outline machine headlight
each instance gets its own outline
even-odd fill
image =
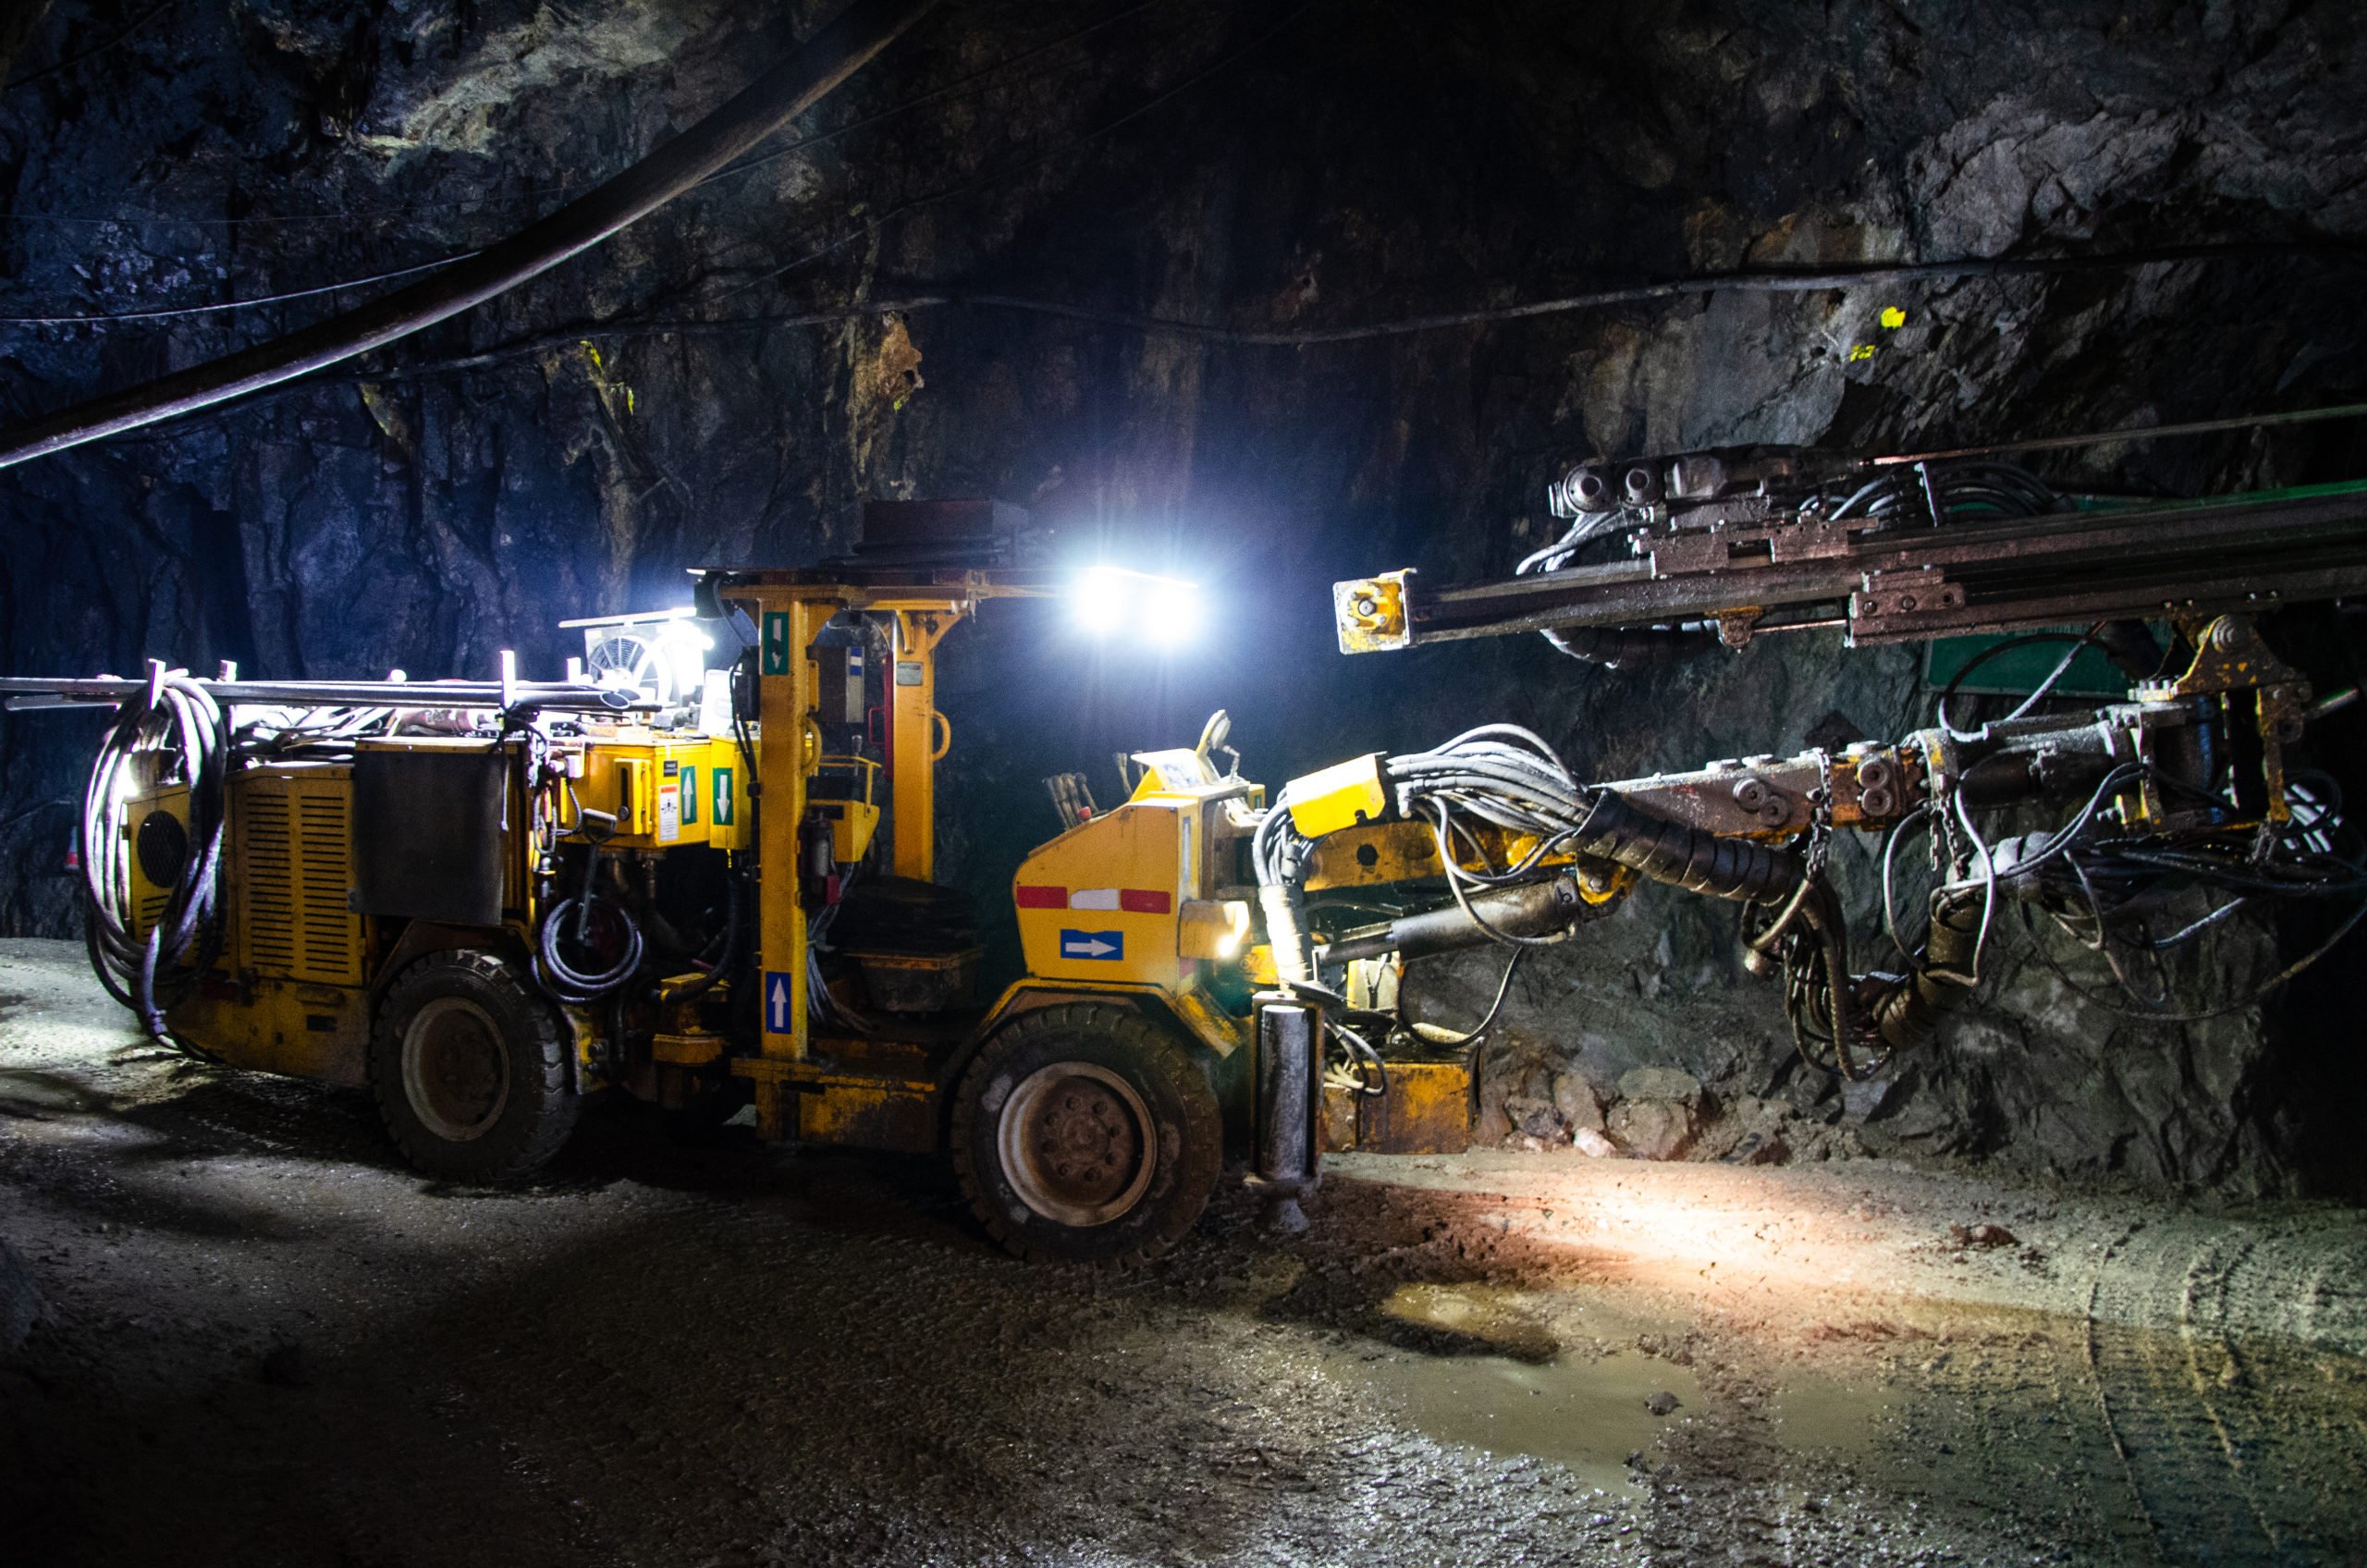
[[[1096,637],[1110,634],[1125,621],[1134,596],[1135,585],[1130,574],[1113,567],[1097,566],[1081,572],[1072,590],[1072,612],[1079,627]]]
[[[1203,618],[1203,606],[1196,584],[1173,579],[1158,579],[1147,586],[1142,603],[1142,619],[1147,637],[1163,646],[1173,647],[1186,643],[1197,637]]]
[[[1184,580],[1098,564],[1079,572],[1070,593],[1072,614],[1078,628],[1098,638],[1126,631],[1134,631],[1146,642],[1164,649],[1184,645],[1197,635],[1205,615],[1197,585]]]

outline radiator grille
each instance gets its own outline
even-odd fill
[[[354,965],[356,922],[348,908],[348,894],[351,885],[350,860],[350,792],[340,779],[334,790],[308,787],[296,795],[301,963],[306,978],[343,978]]]
[[[360,920],[348,908],[351,876],[350,776],[344,768],[266,769],[251,770],[239,778],[236,841],[245,964],[262,973],[330,984],[355,984],[360,957]]]
[[[289,830],[290,802],[279,779],[256,778],[243,792],[242,843],[239,870],[244,893],[247,964],[260,971],[283,974],[292,972],[297,962],[297,900],[293,846]]]

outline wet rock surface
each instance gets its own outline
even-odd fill
[[[2356,1476],[2367,1459],[2366,1226],[2356,1213],[2290,1203],[2214,1212],[2133,1194],[1919,1171],[1883,1161],[1784,1171],[1514,1155],[1335,1159],[1305,1236],[1275,1241],[1235,1189],[1168,1259],[1133,1277],[1035,1270],[1002,1258],[971,1230],[939,1165],[767,1150],[736,1129],[685,1141],[631,1106],[592,1115],[545,1180],[499,1193],[428,1183],[394,1163],[365,1096],[202,1066],[133,1039],[64,943],[0,944],[0,1227],[57,1311],[0,1361],[0,1494],[15,1551],[39,1563],[1208,1563],[2340,1562],[2367,1549]],[[1950,1225],[2008,1226],[2025,1248],[1958,1248]]]
[[[1530,723],[1599,778],[1904,731],[1930,718],[1915,654],[1779,638],[1676,668],[1609,672],[1559,660],[1532,638],[1348,661],[1331,652],[1327,583],[1404,565],[1446,579],[1504,571],[1546,538],[1542,486],[1574,458],[1793,440],[1890,451],[2342,401],[2361,396],[2357,287],[2364,60],[2355,6],[1794,5],[1714,0],[1649,9],[1517,1],[1288,11],[1152,5],[1077,39],[1072,8],[1000,0],[945,9],[760,159],[468,319],[245,407],[0,472],[0,669],[50,674],[136,669],[146,657],[289,676],[489,674],[502,647],[556,670],[561,618],[678,602],[688,565],[808,563],[846,548],[863,496],[985,493],[1027,506],[1074,542],[1205,577],[1221,602],[1207,654],[1157,675],[1105,662],[1016,611],[960,633],[940,693],[960,741],[946,771],[940,864],[992,908],[1022,852],[1053,830],[1037,781],[1128,748],[1175,743],[1225,704],[1254,775],[1273,782],[1349,754],[1431,744],[1479,716]],[[183,6],[116,40],[132,13],[101,0],[12,10],[23,40],[0,114],[6,314],[111,315],[273,295],[418,266],[488,242],[636,157],[746,81],[828,7],[425,0],[365,9],[302,0]],[[2186,1023],[2121,1018],[2100,973],[2008,932],[1975,1011],[1868,1107],[1793,1069],[1774,997],[1737,970],[1728,911],[1652,889],[1517,977],[1495,1067],[1526,1051],[1539,1080],[1490,1091],[1493,1135],[1619,1143],[1552,1084],[1583,1073],[1608,1124],[1630,1068],[1677,1068],[1708,1088],[1685,1136],[1650,1098],[1624,1112],[1638,1147],[1811,1160],[1860,1148],[2250,1193],[2361,1182],[2348,1133],[2367,1094],[2340,986],[2313,979],[2267,1008]],[[946,289],[1037,296],[1071,309],[1269,330],[1377,322],[1730,268],[2154,251],[2223,242],[2270,246],[2233,258],[1781,295],[1735,293],[1306,349],[1245,346],[999,310],[865,308]],[[14,422],[301,325],[375,286],[226,315],[1,326],[0,416]],[[64,859],[92,723],[71,716],[0,722],[0,929],[57,935],[75,919]],[[2032,459],[2060,485],[2169,496],[2357,473],[2355,424],[2093,448]],[[2316,937],[2307,923],[2232,943],[2173,987],[2189,1011],[2244,989]],[[1496,982],[1486,958],[1428,964],[1411,986],[1447,1023],[1478,1017]],[[2312,759],[2361,778],[2356,717]],[[1871,917],[1870,855],[1841,855],[1860,920]],[[2272,630],[2291,649],[2326,631],[2299,616]]]

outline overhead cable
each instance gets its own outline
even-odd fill
[[[480,252],[467,251],[405,268],[276,294],[206,304],[132,312],[72,315],[0,316],[0,325],[97,325],[206,315],[275,305],[367,287],[434,271],[471,258]]]
[[[483,195],[453,202],[408,203],[374,208],[342,208],[288,214],[257,214],[233,217],[197,217],[153,212],[128,212],[107,214],[0,212],[0,223],[109,226],[148,225],[225,229],[310,224],[350,225],[358,220],[411,218],[574,193],[582,185],[571,183]],[[717,171],[698,182],[701,189],[777,162],[798,152],[828,144],[852,133],[887,122],[918,107],[961,94],[1008,75],[1014,68],[1091,36],[1169,0],[1141,0],[1136,4],[847,124],[801,138]]]
[[[932,8],[936,0],[857,0],[768,72],[659,150],[576,201],[477,254],[385,297],[303,330],[0,433],[0,467],[143,426],[287,382],[408,336],[493,299],[604,240],[753,148],[779,126],[816,104]]]

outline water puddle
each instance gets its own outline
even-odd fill
[[[1466,1337],[1502,1354],[1429,1354],[1400,1350],[1363,1366],[1376,1390],[1402,1407],[1411,1425],[1438,1441],[1503,1454],[1527,1454],[1566,1466],[1582,1483],[1613,1492],[1637,1489],[1628,1455],[1650,1451],[1669,1424],[1699,1406],[1703,1396],[1692,1369],[1635,1349],[1638,1332],[1667,1332],[1672,1326],[1612,1313],[1598,1306],[1555,1310],[1550,1324],[1541,1305],[1522,1293],[1486,1287],[1417,1285],[1401,1288],[1382,1308],[1402,1322]]]

